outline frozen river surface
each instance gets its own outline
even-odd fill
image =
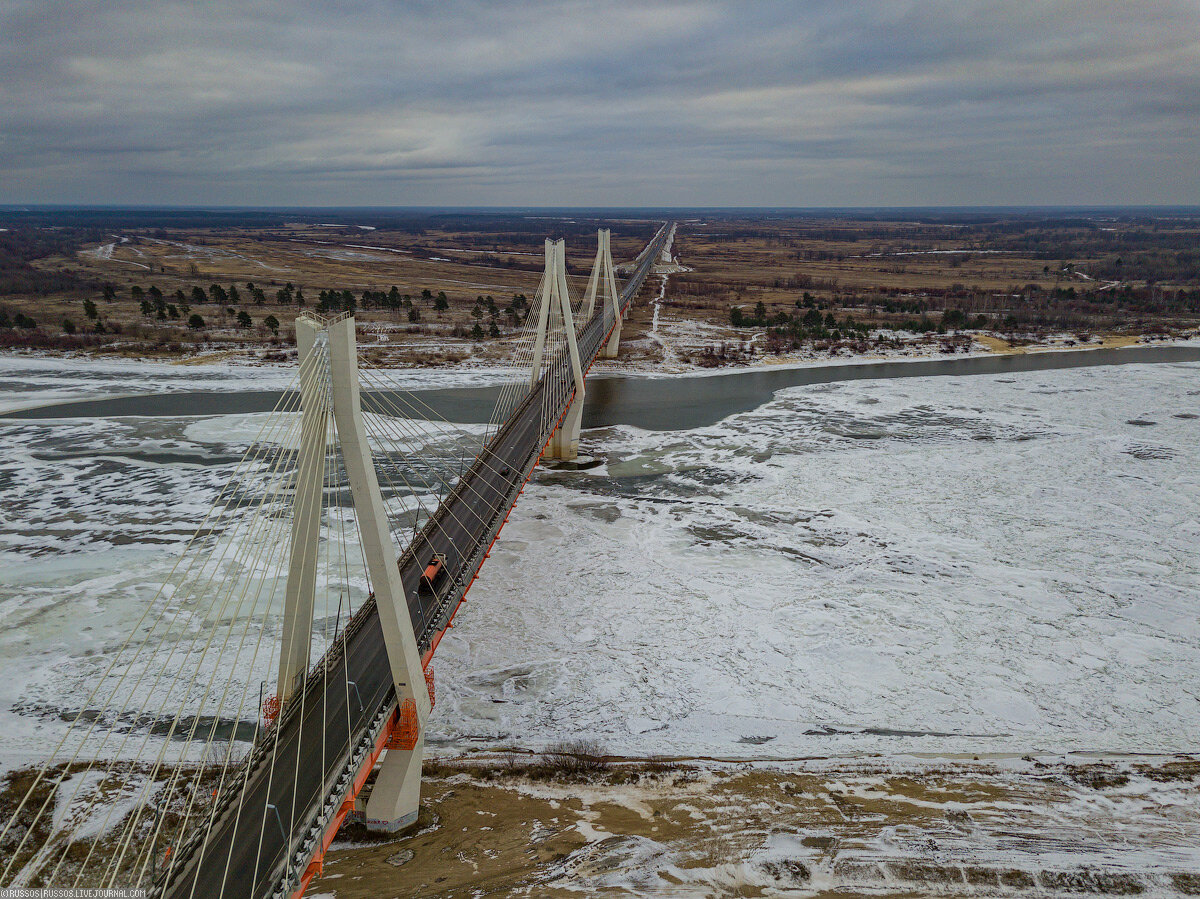
[[[526,491],[435,659],[440,696],[430,735],[443,747],[530,745],[579,736],[598,737],[615,753],[768,757],[886,753],[1156,752],[1195,749],[1200,734],[1200,363],[1085,368],[1006,375],[869,380],[788,388],[760,408],[690,431],[658,432],[618,426],[584,433],[584,449],[605,461],[590,472],[540,472]],[[0,421],[0,496],[0,764],[28,761],[63,727],[52,709],[74,714],[73,698],[128,632],[254,431],[252,421],[225,417]]]

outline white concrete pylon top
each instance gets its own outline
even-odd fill
[[[606,306],[613,311],[614,321],[619,315],[619,301],[611,253],[609,229],[598,229],[597,252],[584,302],[582,316],[584,323],[593,317],[598,291],[601,296],[602,306]]]

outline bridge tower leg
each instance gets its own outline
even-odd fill
[[[418,811],[424,730],[432,705],[423,669],[373,461],[363,425],[360,402],[354,318],[347,318],[329,325],[330,365],[334,417],[362,540],[362,545],[375,597],[398,702],[413,701],[420,728],[413,750],[388,749],[366,809],[367,826],[393,832],[414,822]]]
[[[549,459],[570,460],[577,458],[585,391],[585,384],[566,276],[565,255],[565,241],[553,242],[546,240],[546,273],[543,279],[543,292],[539,315],[539,330],[535,344],[535,369],[533,373],[534,383],[540,374],[541,355],[540,350],[544,344],[551,311],[555,312],[561,320],[568,347],[574,391],[574,396],[561,422],[553,433],[544,456]]]
[[[327,353],[327,341],[318,323],[305,317],[296,319],[296,331],[300,368],[301,432],[298,451],[288,574],[285,591],[284,616],[276,696],[280,702],[286,701],[307,669],[310,657],[321,505],[328,422],[327,386],[328,370],[322,357]]]
[[[600,277],[604,255],[604,246],[608,231],[604,229],[598,230],[597,252],[584,299],[584,309],[582,316],[584,322],[590,321],[594,313],[596,296],[598,287],[604,288],[600,283]]]
[[[617,358],[623,321],[610,247],[610,230],[604,229],[599,232],[601,248],[598,252],[597,263],[600,268],[601,287],[604,293],[613,327],[607,343],[600,354],[602,358]]]

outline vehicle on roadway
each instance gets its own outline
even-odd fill
[[[438,553],[434,553],[433,557],[423,570],[420,581],[420,590],[430,595],[437,596],[446,579],[445,555]]]

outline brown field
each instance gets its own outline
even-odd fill
[[[781,354],[867,354],[878,352],[997,350],[1037,343],[1052,334],[1085,344],[1098,336],[1181,335],[1200,324],[1200,217],[1151,220],[1136,218],[887,221],[858,216],[728,216],[681,220],[673,250],[682,269],[649,279],[626,327],[623,361],[645,366],[722,364]],[[503,220],[480,215],[394,226],[325,225],[315,221],[196,227],[126,227],[75,232],[58,228],[63,248],[20,261],[57,290],[0,289],[0,313],[33,317],[37,329],[0,329],[3,345],[143,355],[188,355],[236,352],[271,359],[286,357],[292,321],[302,309],[312,310],[325,289],[354,293],[361,340],[380,364],[492,364],[513,355],[522,322],[508,310],[515,294],[533,297],[543,264],[542,239],[566,234],[573,292],[582,296],[594,255],[593,227],[611,225],[616,264],[633,259],[659,223],[655,220]],[[363,308],[361,293],[394,288],[416,308],[414,322],[407,308]],[[239,302],[193,302],[193,289],[238,287]],[[160,289],[168,309],[146,314],[133,292]],[[306,306],[276,296],[286,284],[302,291]],[[84,315],[84,300],[95,302],[100,329]],[[808,309],[819,310],[821,324],[801,326]],[[203,317],[203,327],[188,328],[191,314]],[[749,319],[734,328],[734,308]],[[265,327],[269,315],[278,321],[277,334]],[[445,294],[446,310],[435,309],[438,294]],[[264,292],[255,302],[250,284]]]
[[[878,762],[727,764],[668,761],[615,764],[603,771],[572,775],[519,761],[428,763],[421,812],[413,835],[382,841],[357,827],[344,828],[309,893],[347,899],[383,896],[613,896],[646,895],[713,897],[822,896],[951,896],[1197,894],[1200,876],[1184,858],[1196,832],[1194,785],[1200,770],[1194,760],[1074,764],[1028,760],[1000,764],[966,760],[922,766]]]
[[[424,302],[419,323],[409,323],[405,311],[357,308],[356,313],[365,346],[374,344],[391,364],[457,362],[473,356],[483,360],[506,356],[517,329],[508,321],[499,340],[473,341],[454,329],[469,330],[475,321],[470,312],[477,297],[493,296],[499,306],[507,306],[516,294],[534,295],[545,258],[534,244],[516,249],[462,233],[432,232],[416,240],[397,240],[395,235],[329,233],[329,229],[296,226],[285,235],[206,231],[159,237],[133,235],[126,241],[88,246],[71,257],[53,256],[37,261],[39,269],[71,272],[83,279],[115,285],[117,299],[95,298],[102,320],[118,324],[122,332],[169,355],[200,349],[197,342],[213,349],[283,348],[289,343],[293,320],[300,312],[313,310],[321,290],[386,291],[393,286],[416,299],[425,290],[445,293],[450,308],[440,313]],[[142,314],[129,290],[156,286],[168,297],[214,283],[239,286],[243,302],[233,306],[205,302],[189,309],[204,316],[206,327],[197,335],[185,326],[186,314],[161,322]],[[9,304],[48,322],[68,318],[85,325],[81,299],[62,294]],[[287,283],[304,290],[306,306],[279,303],[274,296]],[[580,296],[586,288],[589,261],[572,260],[572,288]],[[631,259],[641,248],[640,241],[613,239],[615,255],[626,251]],[[268,296],[265,304],[250,303],[246,284],[256,284]],[[244,308],[255,322],[250,329],[239,328],[233,314]],[[280,321],[278,341],[262,325],[268,314]]]
[[[805,290],[831,308],[874,310],[878,316],[883,298],[923,300],[931,313],[952,305],[990,311],[1026,311],[1030,304],[1024,294],[1074,286],[1080,291],[1103,284],[1086,274],[1108,264],[1112,254],[1097,242],[1091,252],[1054,259],[1006,248],[1011,243],[989,229],[972,229],[968,237],[961,225],[821,219],[799,220],[690,223],[681,226],[675,247],[681,262],[695,271],[672,278],[672,307],[727,319],[730,304],[765,302],[769,312],[790,310]],[[1193,264],[1184,276],[1157,281],[1159,290],[1200,288],[1200,273]],[[1177,236],[1200,243],[1200,220],[1181,226]],[[1118,326],[1151,316],[1126,315],[1113,307],[1110,324]],[[1131,240],[1144,236],[1146,226],[1128,223],[1122,233]],[[1182,317],[1192,325],[1200,318],[1195,312]],[[1145,288],[1145,282],[1129,281],[1130,286]],[[1079,243],[1063,237],[1062,244]]]
[[[426,760],[419,818],[408,834],[369,833],[358,824],[344,824],[306,895],[354,899],[373,897],[576,896],[658,895],[699,897],[848,896],[1200,895],[1199,762],[1192,756],[1049,758],[842,759],[763,762],[590,757],[582,768],[565,756],[515,752]],[[114,852],[128,818],[120,818],[101,835],[55,844],[66,881],[97,852]],[[186,788],[167,794],[163,826],[154,843],[161,862],[181,829],[209,812],[191,805]],[[0,778],[0,815],[11,816],[32,782],[33,772],[25,769]],[[101,800],[128,774],[147,775],[147,766],[134,765],[95,787]],[[6,852],[16,851],[34,814],[28,809],[7,837]],[[33,858],[33,847],[52,837],[45,821],[17,857],[23,863]],[[37,803],[53,797],[53,776],[36,791]],[[82,798],[77,813],[86,817],[93,797]],[[151,828],[153,816],[143,811],[141,829]],[[156,779],[168,783],[173,771],[162,768]],[[133,858],[121,878],[137,876]]]

